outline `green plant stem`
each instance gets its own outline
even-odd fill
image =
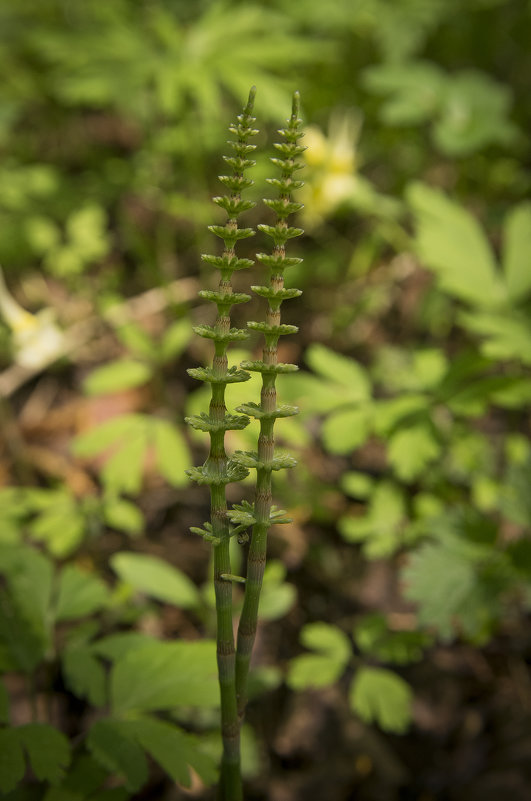
[[[243,606],[238,629],[236,663],[236,692],[239,718],[243,717],[247,701],[247,681],[257,628],[259,604],[266,562],[267,539],[272,501],[272,492],[271,469],[259,467],[257,474],[254,509],[256,522],[253,527],[247,562],[247,576]],[[271,462],[274,452],[274,440],[273,436],[274,418],[262,418],[260,422],[260,433],[258,443],[258,456],[260,461]],[[263,411],[275,409],[276,403],[275,374],[264,374],[261,395],[261,403]],[[273,363],[276,363],[276,349]]]
[[[276,371],[278,363],[278,341],[281,334],[291,332],[280,327],[281,316],[280,307],[283,299],[284,285],[284,270],[291,262],[286,260],[285,243],[289,238],[301,234],[302,230],[289,228],[286,219],[292,211],[300,209],[302,205],[291,202],[291,191],[302,184],[292,180],[293,173],[300,166],[295,159],[304,150],[297,143],[302,134],[299,128],[301,121],[298,116],[299,108],[299,94],[294,93],[293,106],[287,129],[280,132],[287,141],[286,145],[275,145],[285,158],[272,160],[281,170],[281,180],[274,183],[280,187],[280,196],[277,201],[265,200],[266,204],[277,210],[276,227],[262,226],[273,239],[274,245],[271,258],[257,253],[257,259],[270,267],[269,287],[265,289],[269,300],[264,329],[265,341],[260,369],[262,380],[260,411],[260,430],[257,452],[257,479],[254,506],[254,522],[248,556],[247,573],[244,601],[238,629],[236,660],[236,691],[239,719],[243,718],[247,701],[247,684],[251,658],[257,631],[259,604],[266,562],[268,530],[271,524],[272,490],[272,475],[274,455],[274,424],[277,416]],[[264,289],[253,287],[256,291]]]
[[[221,727],[223,746],[220,783],[220,801],[238,801],[243,798],[240,771],[240,733],[237,709],[235,686],[235,651],[233,625],[232,584],[220,576],[231,572],[230,551],[230,540],[225,489],[225,484],[215,484],[210,486],[212,534],[220,539],[220,543],[214,547],[214,582],[216,605],[217,633],[217,659],[221,706]],[[224,430],[211,433],[211,446],[209,460],[221,473],[226,470],[227,460],[224,445]],[[222,420],[226,412],[224,397],[225,391],[225,384],[212,384],[212,396],[210,406],[210,414],[213,419]],[[214,370],[218,370],[222,373],[226,371],[227,361],[221,347],[214,360]],[[217,327],[224,327],[225,321],[218,317]]]

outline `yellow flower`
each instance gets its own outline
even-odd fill
[[[334,113],[330,118],[328,137],[316,126],[306,127],[304,143],[307,147],[305,157],[307,168],[305,194],[303,201],[305,205],[304,214],[306,224],[310,226],[320,223],[327,217],[333,214],[337,207],[355,195],[358,182],[356,171],[358,166],[357,147],[361,124],[359,114],[353,110]]]
[[[54,321],[52,309],[45,309],[35,315],[30,313],[21,307],[10,294],[7,287],[0,267],[0,311],[5,322],[12,331],[14,361],[21,366],[33,370],[39,370],[49,365],[65,351],[65,336]]]

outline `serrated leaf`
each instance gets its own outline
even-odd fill
[[[314,343],[307,350],[305,354],[305,360],[312,369],[322,377],[342,386],[347,387],[349,400],[362,402],[371,398],[371,384],[370,379],[365,369],[352,359],[342,355],[318,343]]]
[[[8,728],[4,729],[0,729],[0,790],[4,793],[8,793],[15,789],[19,782],[23,779],[25,772],[25,762],[23,753],[18,734],[18,730],[13,728]]]
[[[127,652],[123,657],[116,660],[111,677],[111,705],[118,714],[129,710],[148,711],[170,709],[178,705],[208,707],[216,707],[219,703],[219,691],[217,681],[217,668],[215,642],[205,640],[200,642],[153,642]]]
[[[418,605],[418,617],[421,624],[436,627],[441,638],[450,639],[455,632],[456,616],[463,608],[464,603],[474,589],[476,578],[474,564],[437,543],[426,543],[410,557],[409,563],[403,572],[404,588],[404,596]]]
[[[152,371],[148,364],[132,359],[124,358],[110,362],[95,370],[85,379],[83,386],[85,393],[91,396],[120,392],[143,385],[150,379]]]
[[[411,719],[412,690],[404,680],[394,673],[383,668],[365,667],[360,667],[357,672],[351,684],[349,695],[350,708],[363,720],[367,723],[375,723],[385,731],[397,733],[404,733],[410,725]]]
[[[74,619],[92,614],[105,606],[109,598],[109,591],[105,583],[98,577],[80,568],[74,564],[64,566],[60,576],[58,595],[56,606],[55,617],[57,621]]]
[[[191,782],[189,766],[195,770],[205,784],[212,785],[217,779],[216,761],[199,749],[197,739],[171,724],[152,717],[142,717],[128,723],[130,729],[134,734],[139,743],[166,772],[172,779],[185,787],[190,787]]]
[[[191,459],[188,446],[181,432],[167,420],[153,420],[153,429],[155,453],[157,468],[163,476],[172,486],[178,487],[187,486],[185,471],[191,467]]]
[[[160,601],[172,604],[182,608],[192,608],[197,606],[199,602],[199,593],[194,583],[183,573],[175,567],[164,560],[148,554],[121,552],[113,555],[110,561],[113,569],[123,581],[131,585],[134,589]]]
[[[98,720],[91,728],[86,739],[87,747],[96,760],[112,773],[116,774],[125,780],[127,788],[132,792],[138,792],[148,780],[148,765],[142,749],[131,735],[127,722],[110,719]]]
[[[531,202],[525,202],[512,209],[505,221],[504,234],[503,266],[510,299],[514,302],[523,301],[531,291]]]
[[[412,481],[422,474],[427,465],[439,456],[441,450],[440,445],[433,435],[429,427],[424,425],[417,425],[399,430],[390,437],[388,445],[388,457],[396,475],[405,482]]]
[[[408,186],[407,199],[414,212],[416,224],[416,245],[422,262],[437,274],[442,289],[474,306],[483,307],[495,307],[504,302],[505,292],[496,270],[496,265],[491,248],[478,223],[469,211],[451,200],[439,191],[417,182]]]
[[[65,771],[70,763],[70,743],[63,733],[50,725],[42,723],[31,723],[17,729],[22,744],[27,752],[30,765],[38,781],[46,781],[52,784],[59,784],[65,775]]]

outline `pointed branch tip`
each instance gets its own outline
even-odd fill
[[[292,111],[292,119],[295,120],[298,118],[300,110],[300,93],[297,89],[293,94]]]
[[[256,92],[256,86],[253,85],[250,90],[248,99],[247,104],[244,110],[245,115],[250,115],[253,109]]]

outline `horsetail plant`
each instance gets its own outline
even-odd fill
[[[272,471],[293,467],[297,463],[290,455],[274,455],[274,425],[276,419],[293,415],[299,411],[296,407],[285,405],[277,406],[276,379],[278,374],[297,371],[297,365],[278,363],[277,345],[281,336],[298,332],[297,326],[280,324],[282,301],[300,296],[302,292],[296,288],[284,288],[284,270],[299,263],[302,259],[286,256],[285,246],[287,241],[302,234],[302,229],[288,226],[287,217],[302,208],[302,204],[292,201],[291,192],[301,187],[303,182],[294,179],[294,173],[303,166],[297,159],[306,149],[298,143],[303,134],[300,129],[299,108],[299,94],[295,92],[291,116],[286,127],[279,132],[286,141],[274,144],[281,157],[270,159],[281,171],[280,178],[267,179],[279,192],[279,198],[264,201],[276,214],[276,225],[258,225],[259,229],[273,240],[272,254],[258,253],[256,258],[269,272],[268,286],[252,286],[253,292],[269,301],[265,322],[248,322],[248,327],[261,332],[264,337],[263,357],[261,361],[247,361],[242,363],[242,368],[262,374],[261,404],[251,402],[238,407],[237,411],[260,420],[260,430],[257,452],[235,452],[233,459],[243,467],[256,469],[257,477],[254,504],[252,508],[238,507],[230,513],[232,522],[242,524],[247,517],[247,524],[253,526],[248,556],[244,603],[238,629],[236,664],[236,691],[238,703],[238,714],[242,719],[246,704],[246,690],[250,661],[256,633],[259,602],[266,560],[267,534],[271,523],[290,522],[283,511],[272,506]]]
[[[214,198],[214,202],[227,212],[228,218],[224,226],[210,226],[210,230],[224,241],[222,256],[203,255],[203,260],[219,269],[221,275],[218,291],[201,291],[199,296],[217,304],[217,318],[214,326],[199,325],[194,329],[199,335],[214,340],[213,367],[189,369],[189,375],[211,384],[210,412],[185,419],[192,427],[210,433],[210,452],[205,464],[187,471],[192,480],[211,487],[211,520],[202,527],[190,529],[214,545],[214,577],[217,625],[217,655],[221,702],[221,725],[223,748],[219,787],[219,801],[238,801],[243,798],[240,765],[240,728],[245,709],[247,678],[257,625],[258,608],[266,558],[267,532],[272,523],[290,522],[284,512],[272,506],[271,471],[295,466],[293,457],[275,455],[273,433],[275,419],[298,413],[294,406],[277,406],[275,382],[277,374],[298,370],[296,365],[278,363],[277,347],[280,336],[297,332],[297,327],[280,324],[280,307],[283,301],[301,295],[300,290],[284,288],[284,270],[302,260],[285,256],[285,245],[288,240],[303,233],[301,229],[288,227],[287,217],[302,207],[291,200],[291,192],[303,185],[292,176],[302,165],[296,160],[305,148],[300,145],[299,95],[295,92],[292,112],[287,128],[280,131],[285,141],[275,146],[281,155],[271,161],[281,169],[281,177],[267,180],[280,191],[277,199],[264,201],[276,214],[276,224],[258,226],[274,241],[271,254],[257,253],[257,259],[270,271],[268,286],[252,286],[253,292],[269,301],[265,322],[248,322],[248,328],[262,332],[265,341],[262,361],[244,361],[239,368],[228,367],[227,348],[230,342],[247,338],[248,331],[230,328],[230,307],[250,299],[249,295],[232,292],[231,277],[234,271],[252,266],[253,261],[235,256],[235,243],[254,234],[252,228],[238,228],[238,216],[256,204],[241,198],[241,193],[254,183],[243,173],[256,163],[248,157],[256,147],[247,141],[258,132],[251,127],[255,121],[252,115],[255,91],[253,86],[247,104],[231,130],[238,138],[230,143],[235,155],[223,158],[232,169],[232,176],[219,176],[230,195]],[[228,414],[225,403],[226,384],[249,380],[249,371],[262,373],[261,403],[249,402],[237,408],[238,415]],[[225,431],[246,428],[251,416],[261,421],[257,452],[237,451],[231,459],[227,457],[224,443]],[[249,467],[258,470],[254,503],[244,502],[227,510],[225,484],[240,481],[248,475]],[[240,535],[248,528],[252,529],[245,579],[232,574],[229,547],[231,536]],[[237,650],[234,643],[232,593],[232,581],[245,583],[245,596],[238,631]]]
[[[253,183],[243,172],[256,163],[247,157],[256,147],[247,141],[258,132],[251,127],[254,121],[252,114],[255,91],[253,86],[243,112],[229,130],[237,136],[237,141],[230,142],[235,154],[224,159],[232,170],[232,175],[219,178],[230,194],[213,200],[227,212],[228,218],[224,226],[210,226],[210,230],[225,242],[222,256],[204,255],[203,260],[220,270],[220,281],[218,291],[200,291],[200,297],[217,304],[217,316],[214,327],[202,325],[194,329],[197,334],[213,340],[215,349],[212,367],[189,369],[190,376],[211,384],[211,397],[209,413],[187,418],[187,422],[195,428],[209,433],[211,442],[209,455],[204,465],[188,470],[188,475],[196,482],[210,486],[211,502],[211,520],[202,528],[191,528],[214,545],[214,577],[217,623],[217,657],[221,704],[221,724],[223,747],[220,781],[220,798],[224,801],[239,801],[242,797],[239,737],[240,733],[235,690],[235,648],[234,644],[229,524],[225,491],[226,484],[240,480],[248,474],[247,469],[227,459],[224,443],[225,431],[244,428],[249,422],[248,416],[228,414],[225,403],[226,384],[248,380],[251,376],[247,372],[228,366],[227,349],[229,343],[247,338],[248,331],[230,328],[230,309],[234,304],[248,301],[251,296],[232,292],[231,277],[235,270],[247,268],[254,264],[251,260],[238,258],[235,253],[235,243],[256,233],[251,228],[238,228],[237,218],[244,211],[253,207],[255,203],[241,199],[241,192]]]

